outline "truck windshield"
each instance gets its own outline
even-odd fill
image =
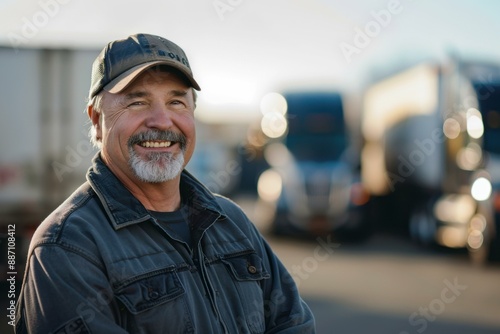
[[[306,161],[325,162],[338,160],[347,147],[348,143],[342,101],[340,95],[335,93],[302,93],[298,94],[291,94],[286,96],[288,107],[288,133],[285,140],[285,143],[289,150],[295,158],[300,161]]]
[[[488,152],[494,154],[500,154],[500,82],[487,82],[489,83],[479,82],[474,85],[478,98],[480,111],[482,116],[484,125],[483,144],[483,149]]]

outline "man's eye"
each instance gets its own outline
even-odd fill
[[[135,101],[131,103],[130,102],[129,106],[139,106],[144,105],[144,102],[142,101]]]
[[[184,101],[180,100],[174,100],[170,103],[176,106],[185,106],[185,105]]]

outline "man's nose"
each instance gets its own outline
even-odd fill
[[[153,128],[161,130],[165,130],[171,128],[173,124],[172,118],[173,112],[163,105],[159,104],[154,104],[148,114],[146,122],[146,127]]]

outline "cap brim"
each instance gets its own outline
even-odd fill
[[[103,89],[108,92],[115,94],[120,92],[126,88],[136,77],[148,69],[154,66],[159,65],[167,65],[172,67],[182,72],[190,83],[192,87],[199,91],[201,90],[198,84],[194,79],[192,75],[189,73],[176,62],[160,61],[154,61],[152,62],[144,63],[131,68],[120,75],[106,85]]]

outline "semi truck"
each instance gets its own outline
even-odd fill
[[[500,128],[500,66],[478,61],[467,61],[456,58],[450,58],[445,61],[425,62],[413,65],[376,80],[368,85],[363,95],[362,122],[363,149],[361,155],[361,176],[363,184],[370,194],[372,215],[377,218],[378,225],[391,230],[406,233],[421,244],[467,249],[473,262],[481,263],[498,258],[499,221],[498,216],[500,205],[498,192],[500,143],[498,139]]]
[[[260,198],[272,203],[271,230],[276,234],[307,236],[331,235],[343,239],[365,239],[371,232],[364,219],[363,210],[368,200],[360,182],[358,165],[351,139],[351,132],[345,116],[345,105],[342,94],[336,91],[297,90],[282,93],[287,108],[284,119],[287,128],[276,140],[269,143],[265,150],[265,156],[270,168],[262,173],[259,179],[258,188]]]

